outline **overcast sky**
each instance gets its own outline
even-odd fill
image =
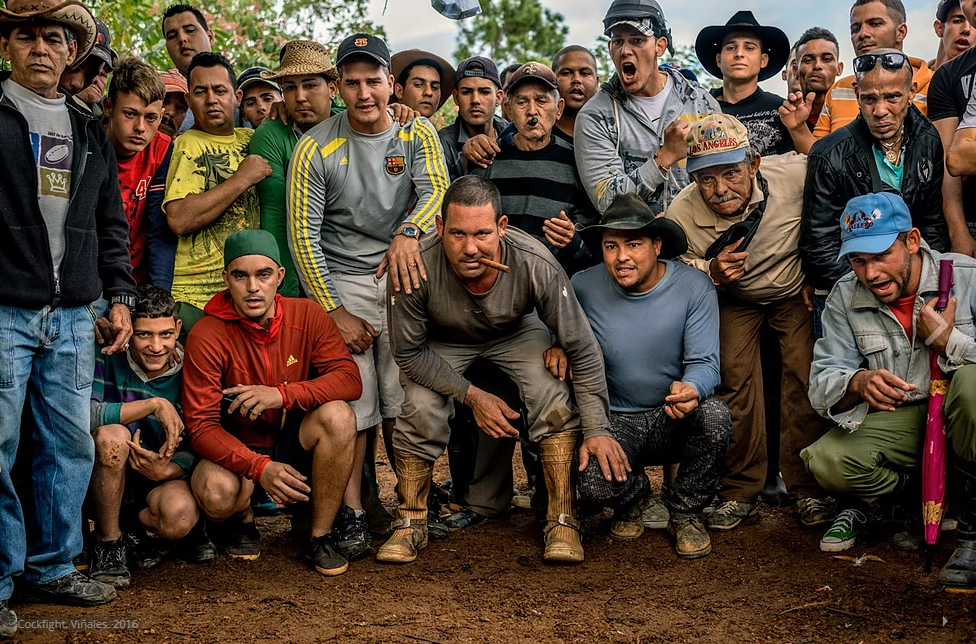
[[[784,30],[792,43],[807,27],[818,26],[832,30],[841,42],[841,55],[849,72],[853,54],[849,37],[849,15],[851,0],[816,0],[812,2],[799,2],[764,0],[746,0],[738,4],[719,0],[659,0],[672,29],[676,44],[694,44],[697,33],[709,24],[723,24],[739,9],[751,9],[760,23],[777,26]],[[389,0],[386,12],[382,13],[384,0],[371,0],[371,19],[385,27],[393,51],[414,48],[425,49],[453,61],[457,23],[444,18],[431,8],[429,0]],[[541,0],[546,7],[562,13],[569,28],[568,42],[591,47],[602,31],[602,19],[610,0]],[[909,31],[905,47],[906,53],[928,60],[935,57],[938,45],[933,29],[937,1],[906,0]],[[767,90],[784,93],[783,83],[777,79],[763,84]]]

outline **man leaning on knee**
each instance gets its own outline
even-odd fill
[[[450,436],[448,421],[455,400],[470,406],[478,426],[493,439],[519,435],[510,422],[520,417],[499,398],[471,384],[462,374],[479,356],[489,360],[517,382],[527,409],[528,440],[539,444],[540,458],[549,495],[544,558],[548,562],[575,563],[584,560],[570,472],[580,430],[585,436],[579,451],[582,468],[591,459],[599,461],[604,477],[624,481],[630,469],[622,449],[610,435],[606,381],[598,345],[566,275],[552,254],[529,234],[508,226],[497,187],[483,178],[466,175],[449,186],[436,222],[438,233],[424,238],[419,253],[428,271],[427,279],[411,292],[388,290],[388,311],[393,353],[401,371],[405,397],[394,435],[400,502],[391,538],[377,551],[376,560],[387,563],[412,563],[428,541],[426,501],[434,462],[443,453]],[[547,371],[542,357],[551,344],[553,333],[575,367],[574,391]]]
[[[611,534],[618,540],[639,539],[646,527],[661,527],[648,520],[652,504],[661,503],[651,490],[644,466],[680,462],[678,473],[663,494],[670,517],[667,526],[675,538],[678,557],[699,558],[712,551],[702,512],[714,495],[726,458],[732,421],[728,407],[712,394],[719,383],[719,308],[714,286],[703,273],[672,259],[688,250],[687,239],[679,226],[666,218],[656,218],[650,207],[634,192],[616,196],[599,224],[582,231],[594,253],[600,248],[605,263],[575,274],[572,285],[600,344],[605,363],[610,403],[611,433],[622,447],[635,472],[623,482],[608,481],[593,460],[580,475],[579,491],[584,500],[616,509]],[[561,380],[567,375],[565,362],[555,346],[546,363]]]
[[[185,357],[183,398],[187,428],[194,449],[202,458],[191,477],[191,487],[203,514],[219,526],[210,534],[229,556],[252,561],[260,555],[259,538],[249,501],[256,482],[279,504],[298,504],[292,522],[293,535],[308,542],[308,555],[317,571],[328,576],[344,573],[349,564],[339,552],[331,528],[352,468],[356,421],[348,402],[361,396],[362,384],[358,369],[335,326],[321,307],[311,300],[280,297],[276,292],[284,277],[279,251],[271,232],[247,229],[230,235],[225,243],[223,277],[228,289],[213,296],[188,338]]]
[[[964,255],[933,252],[922,238],[902,197],[886,192],[851,198],[840,220],[842,246],[839,254],[853,269],[834,286],[823,313],[824,335],[816,344],[810,379],[810,400],[817,411],[838,425],[800,454],[821,486],[847,503],[822,539],[821,550],[835,552],[850,548],[866,524],[866,505],[914,488],[909,503],[921,504],[914,481],[922,458],[930,381],[929,352],[935,352],[949,383],[943,407],[948,439],[963,488],[965,506],[959,516],[958,547],[939,575],[939,582],[951,590],[976,591],[976,399],[971,395],[976,382],[976,342],[972,320],[976,309],[976,261]],[[954,282],[947,308],[942,313],[934,309],[939,290],[939,261],[950,258],[954,266]]]

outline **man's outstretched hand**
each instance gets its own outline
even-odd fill
[[[614,438],[606,436],[588,438],[584,440],[580,449],[580,462],[579,471],[584,471],[589,463],[591,457],[597,461],[604,476],[607,481],[623,482],[627,480],[627,476],[631,471],[631,467],[622,448]]]

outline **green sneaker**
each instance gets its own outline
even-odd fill
[[[824,552],[842,552],[852,547],[855,543],[857,535],[866,527],[867,517],[863,512],[849,507],[839,512],[828,530],[820,540],[820,549]]]

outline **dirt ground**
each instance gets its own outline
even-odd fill
[[[541,530],[529,512],[520,512],[506,521],[476,527],[429,546],[415,564],[399,567],[381,565],[369,559],[353,563],[345,575],[328,580],[307,567],[301,550],[287,538],[288,517],[259,518],[264,553],[256,562],[241,562],[222,556],[213,565],[193,566],[175,560],[134,576],[133,585],[109,606],[92,609],[14,604],[20,619],[137,619],[139,629],[60,632],[24,630],[12,641],[50,643],[276,642],[302,644],[314,642],[425,642],[429,644],[517,642],[707,643],[748,642],[807,643],[976,642],[976,595],[945,594],[935,583],[935,574],[952,549],[953,535],[947,533],[935,556],[936,572],[924,575],[921,556],[899,553],[888,546],[890,532],[880,529],[845,554],[871,554],[883,559],[858,565],[826,556],[817,549],[821,530],[802,529],[789,509],[764,508],[759,523],[725,534],[712,534],[713,554],[698,561],[678,561],[665,531],[649,531],[636,543],[613,542],[605,515],[585,520],[586,563],[575,567],[552,567],[541,564]],[[379,468],[385,503],[392,507],[394,476],[385,462]],[[447,478],[446,462],[439,461],[436,479]]]

